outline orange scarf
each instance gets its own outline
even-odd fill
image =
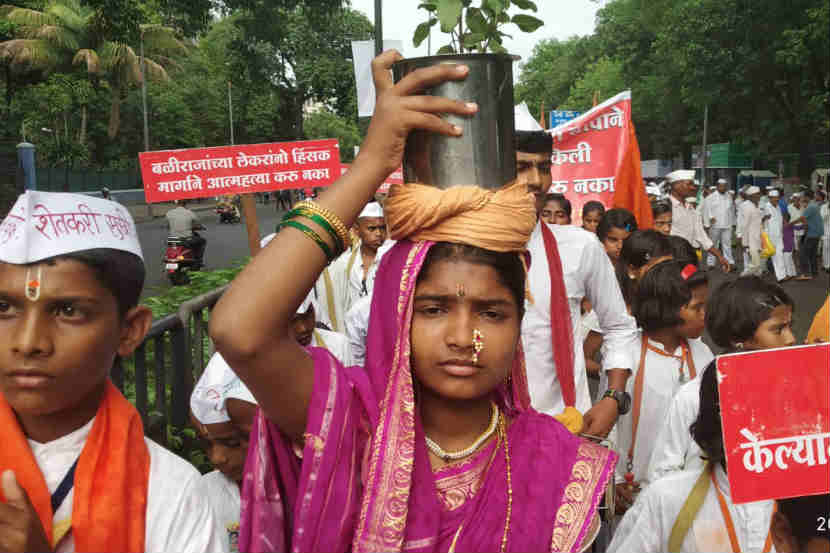
[[[101,551],[144,552],[146,508],[150,462],[149,452],[145,442],[140,414],[109,381],[91,430],[78,461],[74,479],[74,496],[72,508],[72,530],[76,552]],[[48,488],[15,415],[4,396],[0,393],[0,426],[3,430],[3,446],[0,450],[0,472],[9,469],[13,471],[37,512],[50,543],[53,539],[53,516]]]
[[[514,181],[497,190],[488,190],[475,186],[456,186],[445,190],[417,183],[393,184],[384,205],[384,213],[390,236],[393,240],[408,239],[415,242],[421,240],[467,244],[496,252],[524,251],[537,221],[533,197],[523,185],[518,185]]]

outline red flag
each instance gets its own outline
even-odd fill
[[[633,122],[629,122],[629,146],[618,168],[615,181],[616,185],[612,203],[614,208],[625,208],[634,214],[639,229],[648,229],[653,227],[653,215],[650,204],[643,182],[641,168],[641,157]]]

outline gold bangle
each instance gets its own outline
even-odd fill
[[[345,225],[339,217],[329,209],[325,208],[310,200],[305,200],[295,204],[294,209],[301,208],[306,208],[318,214],[326,220],[336,232],[340,239],[342,244],[346,247],[351,243],[350,235]]]

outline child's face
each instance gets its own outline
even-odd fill
[[[622,246],[625,240],[630,234],[630,232],[622,228],[614,227],[609,229],[608,233],[602,243],[609,257],[614,260],[620,259],[619,258]]]
[[[706,308],[706,302],[708,294],[708,284],[695,287],[692,291],[692,296],[690,301],[680,309],[679,316],[683,321],[677,328],[678,334],[683,337],[688,339],[692,339],[700,337],[704,331],[704,327]]]
[[[596,231],[602,215],[599,211],[589,211],[583,218],[583,228],[589,232],[596,233]]]
[[[60,259],[52,264],[25,266],[0,263],[0,350],[0,390],[26,426],[25,417],[51,415],[70,410],[74,412],[95,407],[116,355],[129,355],[143,339],[152,317],[145,308],[134,308],[122,318],[114,295],[98,281],[92,269],[78,260]],[[36,301],[27,300],[24,291],[25,282],[39,273],[40,298]]]
[[[243,474],[245,461],[247,456],[249,433],[244,432],[232,422],[227,422],[204,425],[198,422],[191,414],[191,421],[205,443],[206,452],[212,465],[230,479],[236,482],[241,482]]]
[[[744,343],[744,349],[756,350],[790,346],[794,345],[796,341],[792,331],[792,308],[787,305],[780,305],[772,310],[769,317],[760,324],[752,338],[748,341]]]

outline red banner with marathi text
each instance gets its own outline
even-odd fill
[[[340,175],[339,143],[336,139],[319,140],[144,152],[138,154],[147,203],[163,202],[183,199],[290,189],[322,187],[332,184]]]
[[[572,224],[581,224],[582,206],[593,199],[607,207],[623,207],[633,212],[641,228],[649,228],[652,224],[651,211],[641,178],[639,149],[631,120],[631,91],[624,91],[581,115],[550,130],[553,138],[553,149],[551,159],[552,184],[550,192],[563,194],[570,200],[572,207]]]
[[[717,359],[717,373],[724,445],[732,500],[737,503],[820,494],[830,492],[830,370],[830,343],[724,355]]]
[[[391,185],[396,184],[403,184],[403,174],[402,167],[399,167],[387,177],[385,181],[380,185],[376,192],[384,194],[388,194]],[[341,164],[341,174],[345,174],[349,168],[351,164]]]

